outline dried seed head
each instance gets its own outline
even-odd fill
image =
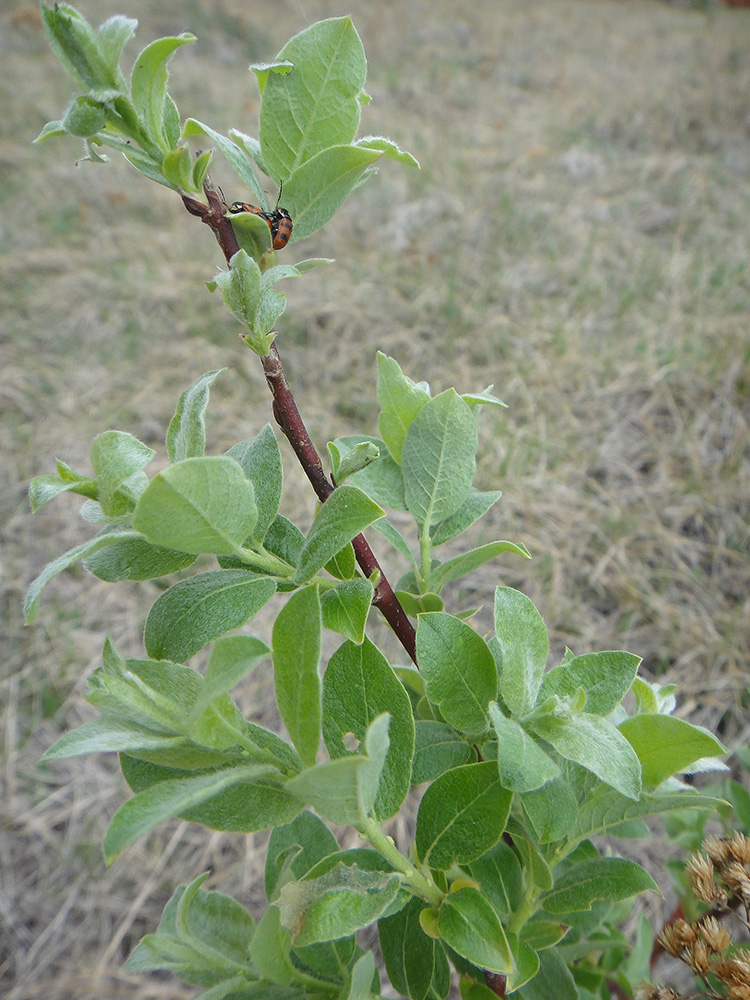
[[[697,928],[703,939],[713,953],[721,954],[728,948],[731,943],[731,936],[728,930],[713,916],[707,915],[698,922]]]
[[[711,861],[720,869],[729,857],[728,839],[718,837],[710,834],[703,842],[702,847],[706,852]]]
[[[634,990],[634,1000],[679,1000],[679,995],[672,989],[668,987],[660,987],[650,983],[643,983]]]
[[[694,893],[701,901],[711,904],[717,902],[717,894],[721,891],[716,887],[713,864],[699,853],[689,857],[685,867],[685,872]]]
[[[693,971],[704,976],[709,970],[710,966],[711,950],[707,944],[703,939],[699,939],[694,942],[692,946],[686,949],[683,959]]]
[[[713,973],[730,989],[730,996],[739,1000],[746,1000],[741,992],[731,992],[744,989],[747,993],[748,1000],[750,1000],[750,959],[744,958],[739,953],[728,958],[722,959],[714,964]]]
[[[735,831],[733,837],[727,841],[727,850],[732,859],[742,865],[750,866],[750,839],[739,831]]]
[[[684,950],[692,946],[697,939],[697,933],[691,924],[680,918],[671,923],[664,926],[659,935],[659,939],[666,952],[674,957],[681,957]]]
[[[722,878],[728,889],[732,892],[742,897],[743,901],[747,902],[750,901],[750,875],[743,864],[736,861],[730,861],[723,869],[721,873]]]

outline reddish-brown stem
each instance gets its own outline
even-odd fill
[[[288,383],[276,345],[272,344],[268,355],[261,359],[266,379],[273,397],[273,414],[279,426],[289,441],[319,500],[323,503],[336,488],[325,475],[320,457],[305,426]],[[352,542],[358,564],[366,578],[375,578],[375,589],[373,603],[382,613],[411,659],[416,664],[415,629],[405,613],[366,539],[360,533]],[[218,191],[208,180],[204,187],[208,205],[183,194],[183,200],[187,211],[199,218],[213,230],[228,264],[239,248],[235,234]]]
[[[506,976],[485,970],[484,974],[487,987],[494,993],[503,999],[506,995]]]

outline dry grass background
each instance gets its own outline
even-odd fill
[[[750,14],[707,4],[668,6],[654,0],[497,0],[458,5],[447,0],[353,0],[349,5],[371,63],[363,131],[389,134],[422,160],[421,174],[388,163],[324,231],[288,254],[335,256],[338,265],[291,285],[279,343],[315,440],[375,427],[374,350],[388,351],[412,377],[469,391],[492,381],[511,409],[484,419],[480,487],[506,491],[482,535],[524,541],[535,560],[492,565],[460,597],[486,605],[499,578],[530,594],[547,620],[556,651],[626,648],[643,655],[647,673],[679,682],[682,714],[720,731],[732,745],[748,738],[750,609]],[[37,625],[24,630],[19,611],[24,588],[47,560],[89,534],[65,497],[32,520],[24,496],[30,476],[51,470],[55,455],[86,469],[89,439],[108,426],[128,429],[159,449],[179,391],[204,370],[230,366],[213,390],[209,432],[214,452],[256,432],[269,416],[264,382],[221,305],[201,287],[220,261],[216,246],[171,194],[144,181],[124,163],[74,168],[75,143],[29,144],[46,120],[59,116],[73,90],[47,49],[34,6],[8,1],[0,10],[2,371],[3,725],[0,849],[0,992],[15,1000],[111,997],[168,998],[190,995],[171,980],[145,982],[123,973],[121,962],[140,935],[151,929],[175,885],[211,867],[213,887],[227,889],[252,909],[261,905],[261,837],[234,838],[174,823],[160,829],[106,872],[99,853],[103,831],[125,792],[113,760],[94,757],[40,768],[37,758],[58,735],[90,715],[81,695],[106,633],[132,655],[155,587],[106,586],[81,573],[67,574],[49,589]],[[172,88],[183,114],[252,132],[257,103],[247,63],[270,58],[290,35],[318,18],[344,11],[330,1],[80,2],[94,22],[119,10],[140,19],[138,41],[190,29],[200,38],[173,61]],[[268,672],[261,670],[242,695],[254,718],[270,721]],[[289,463],[286,513],[311,519],[314,503]],[[213,171],[231,199],[244,196],[220,165]]]

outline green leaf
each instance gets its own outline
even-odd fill
[[[401,456],[407,506],[420,525],[432,526],[455,513],[467,500],[476,468],[477,432],[476,419],[471,409],[452,388],[424,404],[410,425],[404,441]]]
[[[209,642],[244,624],[262,608],[276,591],[276,585],[272,579],[254,574],[241,569],[227,569],[210,571],[176,583],[159,597],[150,610],[146,623],[144,639],[148,655],[156,659],[168,659],[183,663]]]
[[[200,888],[206,877],[205,873],[188,886],[179,886],[165,908],[156,933],[145,936],[129,956],[125,966],[130,972],[169,971],[187,983],[199,986],[232,983],[231,975],[237,980],[237,988],[248,983],[250,971],[247,962],[247,950],[254,928],[252,917],[238,902],[221,893]]]
[[[498,740],[498,750],[497,759],[499,776],[504,787],[519,793],[529,792],[544,785],[560,773],[559,767],[538,744],[517,722],[504,716],[495,702],[489,705],[489,712]]]
[[[647,786],[655,786],[675,774],[688,770],[699,759],[727,754],[727,750],[717,739],[706,730],[669,715],[636,715],[626,720],[618,727],[620,732],[634,749],[643,769],[643,783]]]
[[[334,145],[321,151],[298,167],[284,182],[283,193],[284,206],[291,214],[294,226],[291,242],[308,237],[324,226],[340,207],[352,191],[362,183],[381,156],[378,152],[347,145]]]
[[[258,519],[253,532],[253,538],[261,543],[277,515],[283,486],[283,475],[280,449],[271,425],[267,423],[255,437],[239,443],[230,448],[227,455],[239,463],[247,479],[253,483],[255,500],[258,512]]]
[[[136,498],[127,483],[148,465],[155,454],[154,450],[148,447],[132,435],[124,432],[109,430],[94,438],[90,450],[90,460],[98,484],[97,499],[106,515],[111,516],[120,516],[133,508]]]
[[[188,567],[195,561],[195,555],[179,552],[150,544],[140,535],[120,540],[87,556],[83,561],[87,569],[100,579],[110,582],[119,582],[123,580],[134,580],[139,581],[158,578],[172,574]]]
[[[441,545],[462,533],[488,512],[491,508],[502,496],[502,491],[482,492],[478,491],[472,487],[469,494],[463,504],[453,515],[434,525],[430,530],[430,538],[433,546]]]
[[[281,986],[289,985],[297,975],[290,956],[291,950],[291,936],[286,928],[282,927],[279,909],[271,905],[265,912],[257,924],[249,946],[249,957],[259,977]]]
[[[342,582],[332,590],[326,591],[321,598],[321,607],[324,627],[340,634],[358,645],[362,643],[365,636],[365,628],[374,592],[372,582],[359,578]]]
[[[371,1000],[372,995],[380,996],[380,980],[375,963],[375,958],[372,952],[366,952],[357,960],[352,969],[349,991],[342,1000]]]
[[[201,693],[193,708],[194,715],[212,700],[226,693],[272,653],[264,641],[251,636],[239,635],[218,639],[214,645],[205,672],[205,682]]]
[[[468,885],[448,894],[441,905],[438,917],[438,929],[441,939],[451,948],[474,965],[482,969],[506,975],[513,972],[512,955],[503,929],[491,905],[479,891]]]
[[[361,110],[360,95],[366,76],[366,61],[363,46],[349,17],[341,17],[319,21],[287,42],[277,56],[277,62],[290,62],[294,68],[288,73],[273,72],[266,75],[260,114],[260,143],[265,164],[272,179],[286,181],[297,167],[327,147],[351,142],[358,128]]]
[[[351,543],[347,543],[339,552],[335,553],[333,557],[325,564],[325,570],[332,576],[341,581],[351,581],[356,572],[356,557]]]
[[[121,540],[139,537],[136,533],[128,529],[115,529],[98,535],[94,538],[71,549],[46,565],[42,572],[29,585],[24,604],[24,614],[26,624],[30,624],[35,619],[38,609],[41,593],[46,584],[57,575],[77,562],[85,559],[102,547],[113,545]]]
[[[330,659],[323,678],[323,735],[327,750],[333,759],[351,755],[345,740],[353,735],[357,741],[363,741],[372,722],[383,713],[389,713],[390,723],[388,731],[390,744],[385,757],[374,807],[377,820],[384,820],[397,812],[410,787],[411,765],[414,748],[414,725],[409,697],[384,656],[366,637],[361,645],[345,641]]]
[[[449,582],[459,579],[502,554],[509,552],[519,555],[525,558],[532,558],[524,545],[520,545],[507,541],[495,541],[470,550],[441,564],[430,572],[430,584],[433,589],[438,592]]]
[[[272,902],[277,898],[279,889],[287,882],[301,878],[321,860],[338,851],[338,844],[334,836],[321,820],[308,810],[303,810],[291,823],[277,827],[272,831],[266,853],[265,876],[265,890],[268,901]]]
[[[123,754],[120,758],[121,768],[128,783],[138,794],[124,805],[129,806],[145,791],[152,791],[160,785],[165,786],[165,796],[178,798],[185,792],[192,794],[190,788],[170,788],[175,784],[225,776],[239,769],[247,773],[245,778],[178,814],[183,819],[201,824],[211,829],[246,833],[272,828],[277,825],[290,822],[303,807],[299,799],[289,793],[285,784],[279,781],[280,773],[278,767],[265,765],[252,768],[245,763],[231,762],[228,769],[207,771],[194,775],[178,769],[151,764]],[[293,756],[294,750],[270,732],[254,727],[267,735],[270,745],[282,745]]]
[[[524,985],[517,993],[518,1000],[548,1000],[552,997],[556,1000],[584,1000],[568,967],[561,955],[555,949],[541,952],[539,957],[540,963],[540,969],[538,974]]]
[[[627,798],[612,788],[602,784],[580,807],[577,823],[568,835],[571,842],[586,839],[598,835],[619,824],[639,818],[683,809],[698,808],[717,810],[722,806],[722,800],[699,794],[687,789],[676,792],[657,794],[646,794],[638,801]]]
[[[257,521],[257,513],[252,484],[247,481],[238,462],[224,456],[185,459],[172,465],[153,478],[137,503],[132,525],[155,544],[195,554],[208,553],[219,555],[233,554],[251,533]]]
[[[415,745],[411,781],[416,784],[434,780],[447,771],[471,761],[474,754],[472,747],[451,727],[444,723],[427,720],[418,720],[415,724]]]
[[[570,927],[563,923],[541,919],[533,919],[524,925],[520,933],[521,939],[531,947],[538,951],[553,947],[565,937]]]
[[[141,792],[118,809],[113,818],[105,837],[104,848],[107,863],[111,864],[121,852],[162,821],[173,816],[187,813],[222,792],[242,782],[246,784],[278,773],[272,768],[265,766],[245,766],[176,780],[159,782]]]
[[[455,864],[467,864],[477,859],[496,844],[502,835],[509,815],[512,793],[501,787],[494,762],[484,762],[455,768],[443,774],[429,786],[423,797],[418,811],[415,850],[420,861],[440,870],[447,870]]]
[[[287,784],[288,789],[315,808],[320,815],[340,825],[357,825],[368,818],[373,809],[388,748],[388,715],[381,715],[372,723],[358,753],[310,767],[292,779]]]
[[[195,36],[189,33],[184,33],[177,37],[166,37],[158,39],[145,47],[136,59],[131,78],[131,90],[134,105],[151,141],[167,152],[172,148],[172,144],[168,139],[164,123],[164,113],[168,72],[167,65],[176,48],[195,40]]]
[[[524,896],[524,876],[518,854],[507,844],[501,840],[494,848],[473,862],[469,866],[472,877],[479,883],[482,893],[491,903],[498,914],[505,917],[515,913],[522,904]]]
[[[350,453],[361,445],[377,448],[380,454],[379,458],[351,476],[351,483],[360,487],[365,493],[382,506],[398,510],[407,510],[404,495],[403,477],[400,467],[389,454],[384,442],[378,438],[364,435],[353,435],[337,439],[332,443],[338,450],[344,463]]]
[[[210,371],[200,377],[182,393],[175,413],[170,422],[167,434],[166,443],[170,462],[174,463],[185,459],[203,456],[205,452],[206,436],[205,415],[209,400],[209,388],[216,378],[227,369],[223,368]]]
[[[609,722],[599,716],[581,713],[566,719],[547,715],[534,718],[529,724],[535,733],[551,744],[562,756],[579,764],[628,797],[637,800],[641,791],[641,767],[637,756],[624,736]]]
[[[198,121],[189,117],[185,122],[183,130],[183,137],[188,138],[198,135],[206,136],[212,140],[226,158],[245,186],[249,189],[252,194],[254,201],[264,208],[268,208],[263,190],[251,161],[244,149],[242,144],[229,138]],[[242,134],[237,132],[238,137]]]
[[[322,620],[318,587],[314,585],[298,591],[292,595],[276,619],[273,630],[273,657],[276,695],[279,711],[291,738],[305,764],[311,765],[315,762],[321,734],[321,682],[319,670],[320,663]]]
[[[427,684],[427,693],[431,702],[439,707],[444,719],[458,730],[468,733],[482,733],[488,725],[487,706],[496,695],[497,687],[496,668],[491,652],[482,638],[467,624],[441,611],[420,615],[417,627],[416,647],[418,664]]]
[[[63,128],[68,134],[85,138],[95,136],[106,124],[106,109],[102,102],[87,96],[79,96],[73,100],[66,110],[62,123]]]
[[[500,694],[515,718],[527,715],[535,705],[545,669],[549,646],[548,634],[543,619],[529,598],[518,591],[507,587],[498,587],[495,592],[494,614],[497,642],[502,655],[502,666],[499,684]]]
[[[539,957],[534,949],[525,941],[520,939],[517,935],[509,933],[507,937],[513,961],[515,972],[508,977],[507,984],[508,993],[514,992],[526,983],[533,979],[539,971],[540,963]]]
[[[32,478],[29,488],[29,499],[32,512],[36,513],[57,496],[68,491],[96,500],[98,493],[98,486],[96,479],[78,474],[65,463],[58,459],[56,464],[58,470],[56,475],[43,475]]]
[[[329,872],[318,878],[311,878],[284,884],[275,905],[279,908],[282,925],[292,932],[295,948],[346,937],[376,921],[388,908],[398,895],[401,884],[399,875],[394,872],[363,871],[356,865],[349,867],[340,862]]]
[[[647,890],[658,892],[658,886],[647,872],[634,862],[619,858],[603,858],[599,857],[574,865],[556,881],[552,890],[541,899],[546,913],[557,914],[589,910],[596,899],[614,902],[629,898]]]
[[[160,749],[185,745],[187,741],[182,735],[168,735],[130,722],[102,717],[90,720],[74,730],[65,734],[52,745],[42,756],[42,760],[52,760],[99,752],[118,752],[139,749]]]
[[[357,140],[355,145],[360,148],[374,149],[379,151],[388,158],[409,166],[413,166],[419,169],[421,164],[409,153],[400,149],[393,141],[381,136],[365,136]]]
[[[419,913],[425,906],[424,901],[413,896],[407,905],[393,915],[378,920],[378,931],[381,950],[390,982],[394,989],[413,1000],[425,1000],[435,977],[443,975],[449,970],[445,953],[439,942],[424,934],[419,921]]]
[[[379,418],[379,429],[385,443],[394,461],[400,465],[403,444],[410,426],[423,406],[430,401],[430,393],[422,384],[418,384],[404,374],[395,360],[378,351],[377,355],[378,371],[378,400],[381,410]]]
[[[328,442],[327,447],[333,476],[338,485],[342,484],[346,479],[370,465],[380,457],[380,448],[372,441],[360,441],[343,454],[335,442]]]
[[[121,89],[124,82],[122,75],[112,64],[113,42],[111,31],[105,31],[103,39],[99,39],[86,19],[73,7],[66,3],[56,3],[52,8],[42,5],[40,9],[42,21],[49,43],[62,65],[84,91],[96,88],[110,88]],[[129,38],[138,22],[130,21]]]
[[[336,489],[318,509],[302,550],[296,577],[297,582],[304,582],[312,578],[329,560],[366,527],[374,521],[384,516],[384,511],[360,490],[352,485],[346,484]]]
[[[583,688],[586,694],[585,710],[589,713],[607,717],[617,708],[635,680],[641,658],[628,652],[612,651],[587,654],[573,657],[562,665],[554,668],[544,675],[538,698],[540,703],[555,694],[562,698],[574,694],[578,688]]]
[[[521,795],[521,800],[525,814],[540,844],[550,843],[563,839],[574,826],[578,815],[578,803],[572,790],[562,777],[558,777],[535,790],[528,791]]]

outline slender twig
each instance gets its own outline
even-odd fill
[[[277,347],[274,343],[262,361],[266,379],[273,397],[273,412],[278,425],[289,441],[319,500],[324,503],[336,487],[325,475],[320,457],[305,426],[288,383]],[[364,536],[360,533],[352,542],[358,564],[363,574],[375,584],[373,604],[381,611],[412,661],[416,664],[415,629],[400,604],[385,574]],[[212,229],[228,264],[239,248],[231,222],[226,213],[222,198],[211,182],[207,181],[204,187],[208,205],[183,194],[183,201],[188,212],[199,218]]]

